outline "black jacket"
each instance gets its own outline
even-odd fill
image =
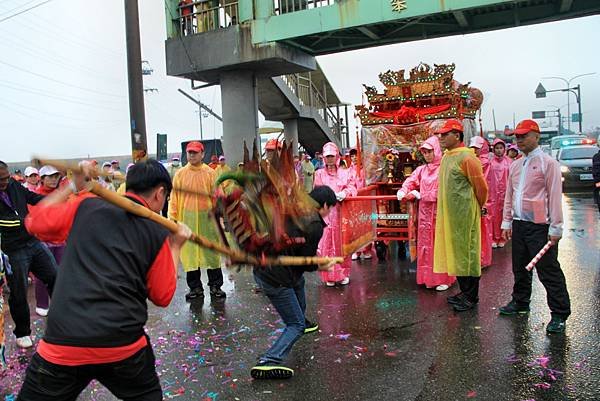
[[[294,245],[281,254],[287,256],[314,256],[316,255],[319,242],[323,234],[325,223],[319,214],[315,213],[307,217],[303,225],[305,227],[303,231],[289,220],[286,229],[288,236],[292,238],[303,237],[306,241],[302,244]],[[310,265],[306,266],[286,266],[254,267],[254,274],[267,283],[275,287],[286,287],[291,288],[295,287],[305,271],[315,271],[319,267],[316,265]]]
[[[18,249],[34,238],[27,231],[24,225],[24,220],[28,213],[28,209],[27,205],[36,205],[43,197],[43,196],[30,191],[19,183],[11,179],[5,192],[7,193],[13,207],[8,206],[0,197],[0,235],[2,239],[2,250],[7,253]]]
[[[593,157],[593,165],[592,170],[594,181],[595,183],[600,182],[600,149]]]
[[[51,309],[47,320],[44,340],[51,344],[84,347],[117,347],[131,344],[144,335],[144,325],[147,320],[147,275],[169,233],[166,229],[151,220],[133,215],[96,197],[92,197],[82,201],[74,217],[54,289]]]

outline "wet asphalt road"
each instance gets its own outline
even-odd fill
[[[185,280],[180,280],[175,300],[167,309],[151,308],[148,329],[155,351],[165,399],[194,400],[328,400],[600,400],[600,227],[598,210],[591,197],[585,194],[572,194],[565,197],[565,233],[559,249],[559,259],[566,274],[573,310],[565,335],[546,336],[545,326],[550,317],[542,285],[535,278],[531,315],[512,318],[499,317],[497,309],[509,300],[512,286],[510,246],[494,251],[494,263],[483,272],[477,310],[456,314],[447,306],[446,297],[456,292],[455,286],[443,294],[415,286],[415,266],[404,260],[355,262],[348,287],[327,288],[319,284],[316,274],[307,274],[308,317],[320,323],[320,332],[303,336],[293,349],[288,365],[295,369],[295,377],[286,381],[253,381],[248,372],[259,355],[275,339],[282,327],[278,316],[264,296],[253,292],[254,284],[250,271],[227,272],[224,288],[228,295],[227,301],[195,301],[191,304],[184,302]],[[9,367],[0,376],[0,394],[5,397],[18,391],[24,369],[32,351],[16,351],[7,315],[7,326]],[[82,395],[80,400],[114,400],[100,385],[91,384]],[[44,319],[36,316],[33,321],[34,333],[40,338],[43,332]]]

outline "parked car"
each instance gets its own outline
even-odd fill
[[[591,139],[584,135],[577,134],[575,135],[562,135],[553,137],[551,141],[550,148],[550,155],[555,158],[556,158],[559,150],[563,147],[577,145],[588,144],[588,145],[596,143],[595,139]]]
[[[592,171],[592,158],[599,150],[597,146],[591,145],[574,145],[560,148],[557,155],[562,175],[563,187],[578,186],[594,187]]]

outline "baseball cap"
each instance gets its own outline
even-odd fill
[[[106,161],[108,162],[104,162],[102,165],[102,167],[110,167],[112,166],[110,162]]]
[[[265,150],[273,150],[280,149],[282,148],[282,144],[276,139],[271,139],[269,140],[268,140],[265,146]]]
[[[31,166],[29,166],[25,169],[24,173],[25,177],[29,177],[30,175],[35,174],[39,175],[39,171],[35,168]]]
[[[480,136],[475,136],[470,139],[469,147],[474,147],[478,149],[481,149],[484,145],[484,139]]]
[[[525,119],[518,123],[514,131],[512,132],[516,135],[523,135],[528,133],[532,131],[535,132],[540,133],[540,129],[538,124],[534,121],[529,119]]]
[[[330,142],[324,145],[322,153],[324,157],[329,156],[337,156],[339,152],[338,148],[337,147],[334,143]]]
[[[172,159],[172,161],[180,161],[180,157],[178,156],[173,156]]]
[[[444,124],[436,130],[436,133],[441,134],[447,133],[454,130],[456,131],[463,132],[463,128],[462,124],[459,120],[455,119],[447,119]]]
[[[199,153],[204,151],[204,145],[200,142],[196,141],[192,141],[188,143],[186,147],[186,151],[190,151]]]
[[[41,177],[48,176],[59,173],[59,171],[54,167],[50,165],[44,165],[39,171],[39,173]]]
[[[419,149],[423,149],[434,150],[434,148],[432,144],[428,142],[423,142],[419,147]]]
[[[226,158],[222,155],[220,156],[219,156],[218,160],[220,161],[224,161],[225,159]]]
[[[115,160],[113,160],[112,159],[111,164],[119,164],[119,161]]]

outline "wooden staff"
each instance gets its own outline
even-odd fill
[[[201,246],[222,254],[229,256],[233,261],[253,265],[262,265],[260,266],[277,265],[302,266],[315,264],[320,265],[332,263],[342,263],[344,258],[338,257],[296,257],[290,256],[268,257],[258,258],[252,255],[227,247],[196,234],[192,234],[189,240]],[[112,204],[123,209],[132,214],[149,219],[167,228],[170,232],[175,233],[179,230],[178,224],[129,199],[114,192],[106,189],[96,182],[91,181],[88,185],[88,190]],[[49,164],[60,170],[70,170],[80,173],[84,173],[80,166],[68,164],[63,162],[35,159],[32,161],[42,165]]]

